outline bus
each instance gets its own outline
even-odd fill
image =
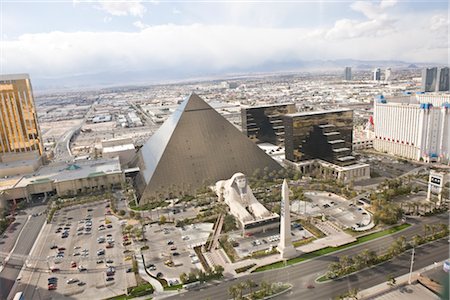
[[[14,297],[13,300],[23,300],[25,299],[24,296],[23,292],[17,292]]]

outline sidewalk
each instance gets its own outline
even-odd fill
[[[359,300],[360,299],[370,299],[373,297],[379,296],[394,289],[386,282],[385,282],[375,286],[359,292],[357,296]],[[417,280],[420,274],[427,271],[432,269],[441,267],[445,260],[428,266],[413,272],[412,271],[411,282],[412,283]],[[409,273],[395,278],[396,282],[396,286],[397,288],[403,285],[408,285]]]
[[[146,273],[144,263],[142,259],[142,256],[138,254],[137,256],[136,254],[136,259],[138,266],[138,271],[140,276],[146,281],[150,283],[153,287],[156,293],[160,293],[164,292],[164,288],[163,287],[159,281],[153,278]]]

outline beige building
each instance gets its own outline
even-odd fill
[[[3,198],[6,200],[30,199],[33,195],[55,194],[59,196],[73,196],[79,194],[104,190],[108,190],[115,187],[119,188],[126,181],[118,158],[113,159],[91,160],[78,161],[72,164],[62,163],[58,165],[46,166],[42,167],[34,174],[5,178],[0,180],[0,192],[3,192]]]
[[[364,180],[370,178],[370,165],[362,163],[356,163],[346,166],[342,166],[336,165],[319,159],[315,159],[296,163],[286,160],[284,161],[286,165],[293,167],[305,175],[310,174],[319,174],[321,178],[328,179],[333,179],[345,183],[352,181]]]
[[[127,167],[128,165],[135,156],[136,152],[133,142],[131,138],[123,138],[119,139],[114,139],[102,141],[102,158],[111,158],[118,157],[120,161],[121,167]]]
[[[39,129],[32,89],[28,74],[14,74],[12,75],[0,75],[0,177],[29,173],[34,171],[42,164],[41,159],[43,149],[40,129]]]

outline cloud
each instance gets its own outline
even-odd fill
[[[144,2],[141,0],[112,0],[114,1],[108,0],[83,0],[85,1],[77,0],[73,0],[73,4],[76,5],[80,3],[93,3],[97,9],[101,10],[113,16],[131,16],[138,17],[142,18],[146,11],[147,11],[146,7],[142,3]]]
[[[447,16],[443,15],[435,15],[431,18],[430,23],[430,29],[433,31],[442,30],[448,28],[450,24],[450,22]]]
[[[136,21],[132,23],[134,24],[133,25],[139,29],[141,29],[142,30],[147,28],[150,27],[150,26],[146,24],[141,21]]]
[[[359,20],[343,19],[336,21],[335,25],[326,34],[326,38],[331,39],[338,39],[362,37],[371,37],[384,35],[395,30],[394,26],[397,21],[398,20],[388,15],[386,9],[392,7],[396,4],[397,0],[383,0],[378,5],[372,2],[364,1],[357,1],[351,4],[351,8],[355,11],[360,12],[368,19],[361,21]]]
[[[380,4],[381,9],[382,8],[386,8],[391,7],[396,5],[398,1],[396,0],[382,0]]]
[[[3,68],[6,73],[27,72],[37,76],[66,76],[99,72],[109,72],[140,71],[156,75],[163,70],[176,75],[180,70],[191,70],[207,74],[221,71],[249,69],[276,63],[294,63],[302,60],[329,59],[402,60],[416,62],[447,62],[448,42],[442,43],[442,31],[434,31],[429,28],[431,16],[409,23],[401,24],[404,28],[401,32],[395,31],[375,37],[357,34],[352,39],[330,39],[322,38],[329,30],[312,30],[305,28],[260,28],[236,26],[190,25],[171,25],[149,26],[137,20],[134,25],[141,29],[137,32],[54,32],[22,35],[18,39],[3,41]],[[342,21],[336,25],[342,32],[359,25],[361,33],[371,30],[364,26],[377,26],[364,23],[356,24],[351,20]],[[417,36],[421,36],[421,42],[411,43]]]

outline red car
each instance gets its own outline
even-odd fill
[[[61,247],[57,249],[60,251],[61,253],[61,251],[65,251],[67,249],[63,247]]]
[[[52,267],[50,268],[51,272],[55,272],[60,271],[60,269],[56,267]]]
[[[109,244],[105,246],[107,247],[105,248],[113,248],[114,244]]]
[[[76,262],[71,262],[71,267],[73,268],[77,267],[77,266]]]
[[[57,289],[57,285],[55,284],[49,284],[48,286],[48,290],[56,290]]]

